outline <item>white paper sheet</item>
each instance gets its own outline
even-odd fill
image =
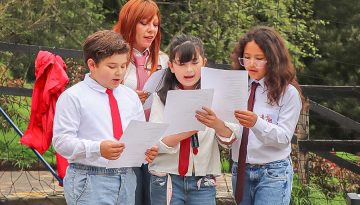
[[[153,73],[146,82],[143,88],[143,90],[150,93],[154,93],[158,87],[160,87],[162,84],[163,77],[166,71],[166,69],[162,69],[164,70],[159,70]]]
[[[145,153],[147,149],[157,144],[160,139],[163,135],[169,124],[163,123],[155,123],[139,121],[135,121],[131,121],[119,141],[125,144],[125,148],[119,159],[115,160],[109,160],[108,165],[107,163],[107,168],[134,167],[140,167],[145,160]]]
[[[150,94],[149,96],[143,105],[143,109],[146,110],[146,109],[150,109],[152,104],[153,98],[152,93],[156,92],[156,89],[159,89],[162,85],[163,81],[163,77],[166,71],[166,69],[162,69],[164,70],[159,70],[153,73],[149,78],[145,84],[143,90],[149,93]]]
[[[211,107],[213,98],[214,90],[212,89],[204,89],[200,90],[172,90],[168,92],[164,112],[164,122],[170,124],[165,134],[166,135],[176,134],[178,133],[195,130],[201,131],[205,130],[205,126],[198,121],[195,116],[197,110],[202,110],[202,106]]]
[[[201,89],[214,89],[214,97],[212,105],[212,108],[218,117],[224,121],[235,123],[239,123],[234,116],[234,110],[247,110],[248,90],[248,72],[243,70],[223,70],[205,67],[201,71]]]

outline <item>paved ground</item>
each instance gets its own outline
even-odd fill
[[[13,205],[33,204],[42,205],[66,205],[63,196],[63,188],[59,186],[57,182],[48,171],[0,171],[0,205],[10,204]],[[229,174],[225,174],[217,178],[217,205],[232,205],[233,201],[231,192],[231,177]]]

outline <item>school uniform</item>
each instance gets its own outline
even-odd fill
[[[104,140],[114,140],[112,120],[108,96],[105,88],[92,79],[89,74],[85,74],[85,79],[68,89],[60,96],[56,105],[52,142],[55,149],[58,152],[68,160],[70,164],[64,179],[64,191],[67,204],[134,204],[132,193],[126,193],[126,190],[119,191],[128,184],[135,184],[135,176],[131,169],[126,168],[112,169],[106,169],[108,160],[102,157],[100,153],[100,143]],[[112,91],[117,101],[120,113],[122,125],[122,129],[125,130],[131,120],[145,121],[143,109],[137,94],[126,86],[120,85]],[[129,181],[124,181],[125,176]]]
[[[137,167],[133,168],[137,178],[137,183],[135,197],[135,205],[150,205],[150,189],[149,185],[150,181],[150,175],[148,171],[148,165],[144,163],[141,167]],[[125,73],[123,84],[133,90],[137,90],[138,82],[135,63],[131,61],[128,66],[126,74]],[[168,56],[164,53],[160,51],[158,61],[158,70],[166,69],[168,66]],[[143,53],[134,48],[133,51],[133,55],[141,56],[145,54],[145,52],[151,52],[147,48]],[[145,69],[150,76],[151,65],[150,62],[145,64]],[[147,57],[146,62],[150,59]],[[156,82],[152,80],[153,83],[158,83]]]
[[[254,126],[250,128],[248,139],[244,188],[243,197],[241,205],[250,204],[290,204],[291,188],[293,173],[290,156],[291,150],[291,140],[295,130],[296,125],[298,121],[302,105],[299,93],[294,86],[288,85],[284,93],[279,102],[279,105],[269,105],[267,96],[268,92],[263,78],[259,81],[249,79],[249,86],[255,81],[259,83],[255,93],[255,99],[253,111],[258,117]],[[232,159],[234,162],[232,168],[232,181],[234,196],[235,192],[239,152],[241,141],[241,134],[238,134],[236,140],[232,145]],[[230,141],[233,139],[221,139]]]
[[[219,148],[216,136],[214,129],[206,127],[205,131],[199,131],[198,133],[199,145],[197,155],[191,149],[190,152],[189,163],[187,172],[184,176],[180,176],[179,172],[180,148],[180,143],[174,147],[169,147],[160,140],[158,145],[159,149],[159,154],[149,166],[149,169],[152,174],[151,179],[151,198],[152,204],[172,204],[181,201],[191,202],[191,204],[215,204],[215,197],[216,193],[215,184],[215,177],[221,175],[221,168]],[[158,95],[154,93],[153,103],[151,108],[150,121],[153,122],[163,122],[164,105],[161,101]],[[226,126],[230,128],[234,133],[238,127],[234,124],[226,123]],[[235,138],[234,134],[231,135]]]

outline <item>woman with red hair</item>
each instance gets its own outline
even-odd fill
[[[130,62],[124,78],[123,84],[136,91],[143,104],[150,94],[147,91],[143,90],[145,82],[146,82],[151,74],[158,70],[167,68],[168,64],[168,56],[164,53],[160,51],[161,34],[159,29],[161,21],[160,16],[160,11],[156,3],[151,0],[129,0],[121,9],[119,13],[119,18],[113,29],[115,31],[121,34],[125,40],[129,43],[131,51]],[[150,204],[150,176],[147,164],[143,164],[142,167],[133,168],[136,175],[135,205],[145,205]],[[128,187],[123,188],[126,190],[128,197],[132,198],[133,191],[134,187]],[[134,180],[130,173],[123,177],[127,179],[124,180]]]
[[[160,51],[161,34],[159,29],[161,21],[159,8],[155,2],[151,0],[129,0],[122,8],[119,13],[119,18],[113,29],[114,31],[118,32],[123,36],[124,40],[128,42],[132,51],[130,62],[123,84],[131,88],[137,92],[142,102],[144,103],[148,96],[147,92],[143,90],[144,85],[150,75],[158,70],[167,68],[168,56],[164,53]]]

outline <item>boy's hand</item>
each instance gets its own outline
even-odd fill
[[[101,142],[100,146],[100,150],[101,156],[109,160],[115,160],[119,158],[125,147],[126,146],[122,143],[117,142],[110,140],[105,140]]]
[[[152,163],[155,158],[158,154],[158,148],[156,145],[154,146],[149,149],[148,148],[145,154],[146,156],[145,160],[149,163]]]
[[[211,109],[206,107],[202,107],[203,111],[196,111],[196,115],[195,116],[199,122],[200,122],[208,127],[212,128],[216,130],[223,128],[225,126],[222,120],[219,119],[216,115]]]
[[[143,103],[141,104],[144,104],[146,100],[149,96],[149,93],[145,91],[142,91],[136,90],[136,94],[137,93],[139,97],[141,102]]]
[[[257,120],[257,115],[253,112],[249,111],[245,111],[235,110],[234,114],[236,119],[238,120],[241,125],[245,127],[250,128],[254,126]]]

